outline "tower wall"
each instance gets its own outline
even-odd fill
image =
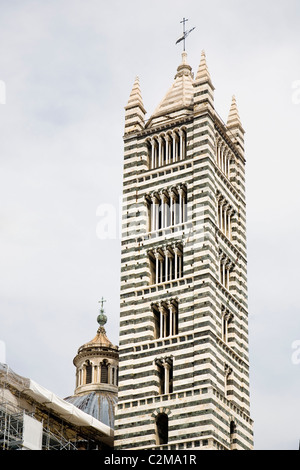
[[[168,120],[154,119],[141,130],[124,136],[124,170],[121,265],[120,356],[119,391],[115,432],[115,448],[122,449],[162,448],[169,449],[202,448],[229,449],[251,449],[253,444],[249,402],[248,338],[245,186],[244,157],[229,136],[230,132],[214,111],[212,98],[199,103],[199,88],[212,95],[212,86],[205,86],[195,86],[195,106],[188,107],[184,117],[182,111],[173,111]],[[160,415],[167,416],[168,436],[161,437],[157,425]],[[181,147],[176,155],[176,139],[172,158],[168,139],[176,131]],[[165,163],[155,168],[150,168],[157,152]],[[162,140],[165,146],[162,152]]]

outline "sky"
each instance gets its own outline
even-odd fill
[[[96,335],[100,299],[104,296],[107,319],[106,331],[111,341],[118,345],[120,258],[120,205],[122,187],[124,111],[135,77],[139,77],[144,105],[149,117],[170,87],[181,59],[182,44],[174,45],[182,31],[181,18],[188,18],[187,28],[196,27],[187,40],[188,62],[196,73],[203,48],[215,89],[215,105],[218,113],[226,122],[232,95],[236,96],[241,119],[246,132],[246,168],[251,416],[254,420],[254,449],[297,450],[300,434],[300,367],[299,246],[300,222],[299,173],[300,75],[300,4],[298,0],[209,0],[153,0],[149,2],[141,0],[54,0],[47,2],[36,0],[0,0],[0,355],[16,373],[30,378],[63,398],[72,394],[75,387],[75,370],[73,359],[79,347]],[[107,240],[99,236],[103,208],[108,206],[114,210],[116,229]]]

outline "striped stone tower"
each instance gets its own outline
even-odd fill
[[[139,80],[135,81],[125,112],[123,206],[121,264],[121,300],[119,353],[120,357],[118,404],[116,410],[115,449],[251,449],[253,445],[252,421],[250,417],[249,394],[245,179],[244,134],[234,97],[226,126],[214,109],[214,89],[203,52],[195,79],[184,51],[173,84],[150,118],[146,121]]]

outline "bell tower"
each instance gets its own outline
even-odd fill
[[[214,108],[214,88],[203,51],[195,78],[184,49],[173,83],[149,119],[145,121],[146,112],[143,103],[139,80],[135,80],[125,113],[122,234],[119,359],[119,388],[115,422],[115,449],[225,449],[253,449],[252,421],[250,415],[249,382],[245,180],[244,133],[234,97],[226,126]]]

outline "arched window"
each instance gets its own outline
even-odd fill
[[[101,383],[108,383],[108,364],[105,362],[104,361],[101,365]]]
[[[112,368],[112,383],[114,386],[115,382],[115,368]]]
[[[157,444],[159,445],[163,445],[168,443],[168,416],[164,413],[160,413],[156,418],[156,428]]]
[[[163,365],[159,362],[157,364],[158,371],[159,389],[159,394],[163,395],[164,393],[165,395],[165,369]]]
[[[151,143],[148,139],[146,142],[147,152],[147,160],[148,168],[151,169],[152,161],[151,163],[151,158],[152,148]]]
[[[87,361],[86,368],[86,384],[88,384],[92,382],[92,366],[89,361]]]
[[[236,441],[236,425],[234,421],[231,421],[230,424],[230,446],[231,450],[234,450]]]

